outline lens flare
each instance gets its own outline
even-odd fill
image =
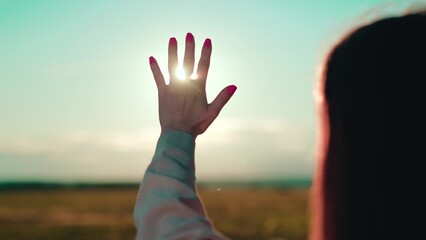
[[[188,79],[187,76],[187,75],[184,69],[182,68],[184,67],[179,66],[176,70],[175,75],[177,79],[182,81]],[[189,79],[194,80],[196,80],[198,76],[197,75],[196,73],[192,73],[189,78]]]
[[[186,74],[184,70],[180,65],[176,70],[176,73],[175,73],[178,80],[185,80],[186,76]]]

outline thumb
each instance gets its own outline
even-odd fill
[[[232,96],[235,92],[237,89],[238,88],[234,85],[230,85],[226,87],[218,94],[218,95],[209,106],[209,111],[213,111],[211,112],[215,115],[213,116],[217,116],[222,109]]]
[[[232,96],[236,90],[238,88],[234,85],[229,85],[221,91],[218,95],[209,106],[208,110],[209,112],[206,119],[205,118],[201,125],[200,123],[198,134],[202,134],[210,125],[216,118],[224,106],[229,100]]]

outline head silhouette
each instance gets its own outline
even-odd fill
[[[409,230],[400,222],[405,221],[414,207],[400,205],[410,196],[403,190],[416,184],[413,171],[418,168],[420,159],[424,159],[419,140],[423,138],[419,131],[421,124],[420,120],[425,108],[422,85],[426,80],[426,13],[418,13],[382,19],[353,31],[332,49],[325,63],[323,75],[319,85],[322,98],[320,115],[323,125],[323,152],[320,156],[315,181],[313,200],[313,221],[311,239],[320,240],[385,239],[395,239],[396,234]]]

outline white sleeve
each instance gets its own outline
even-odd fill
[[[197,194],[195,184],[195,169],[194,162],[195,138],[191,135],[184,132],[173,131],[164,133],[159,138],[155,154],[141,182],[134,212],[134,218],[137,230],[136,240],[158,240],[162,239],[166,240],[204,240],[208,239],[215,240],[222,240],[226,238],[216,231],[206,215],[204,208]]]

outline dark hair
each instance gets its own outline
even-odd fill
[[[421,185],[413,180],[413,167],[418,169],[420,158],[424,159],[419,140],[424,138],[418,128],[426,122],[419,122],[426,108],[424,89],[420,88],[426,83],[426,16],[423,12],[383,19],[357,29],[342,40],[330,53],[326,61],[321,87],[324,100],[322,108],[325,132],[324,154],[319,160],[313,194],[313,221],[311,239],[320,240],[385,239],[395,239],[396,232],[408,231],[399,221],[410,221],[396,217],[408,217],[414,206],[402,206],[403,198],[410,197],[405,193],[401,192],[411,184]]]

